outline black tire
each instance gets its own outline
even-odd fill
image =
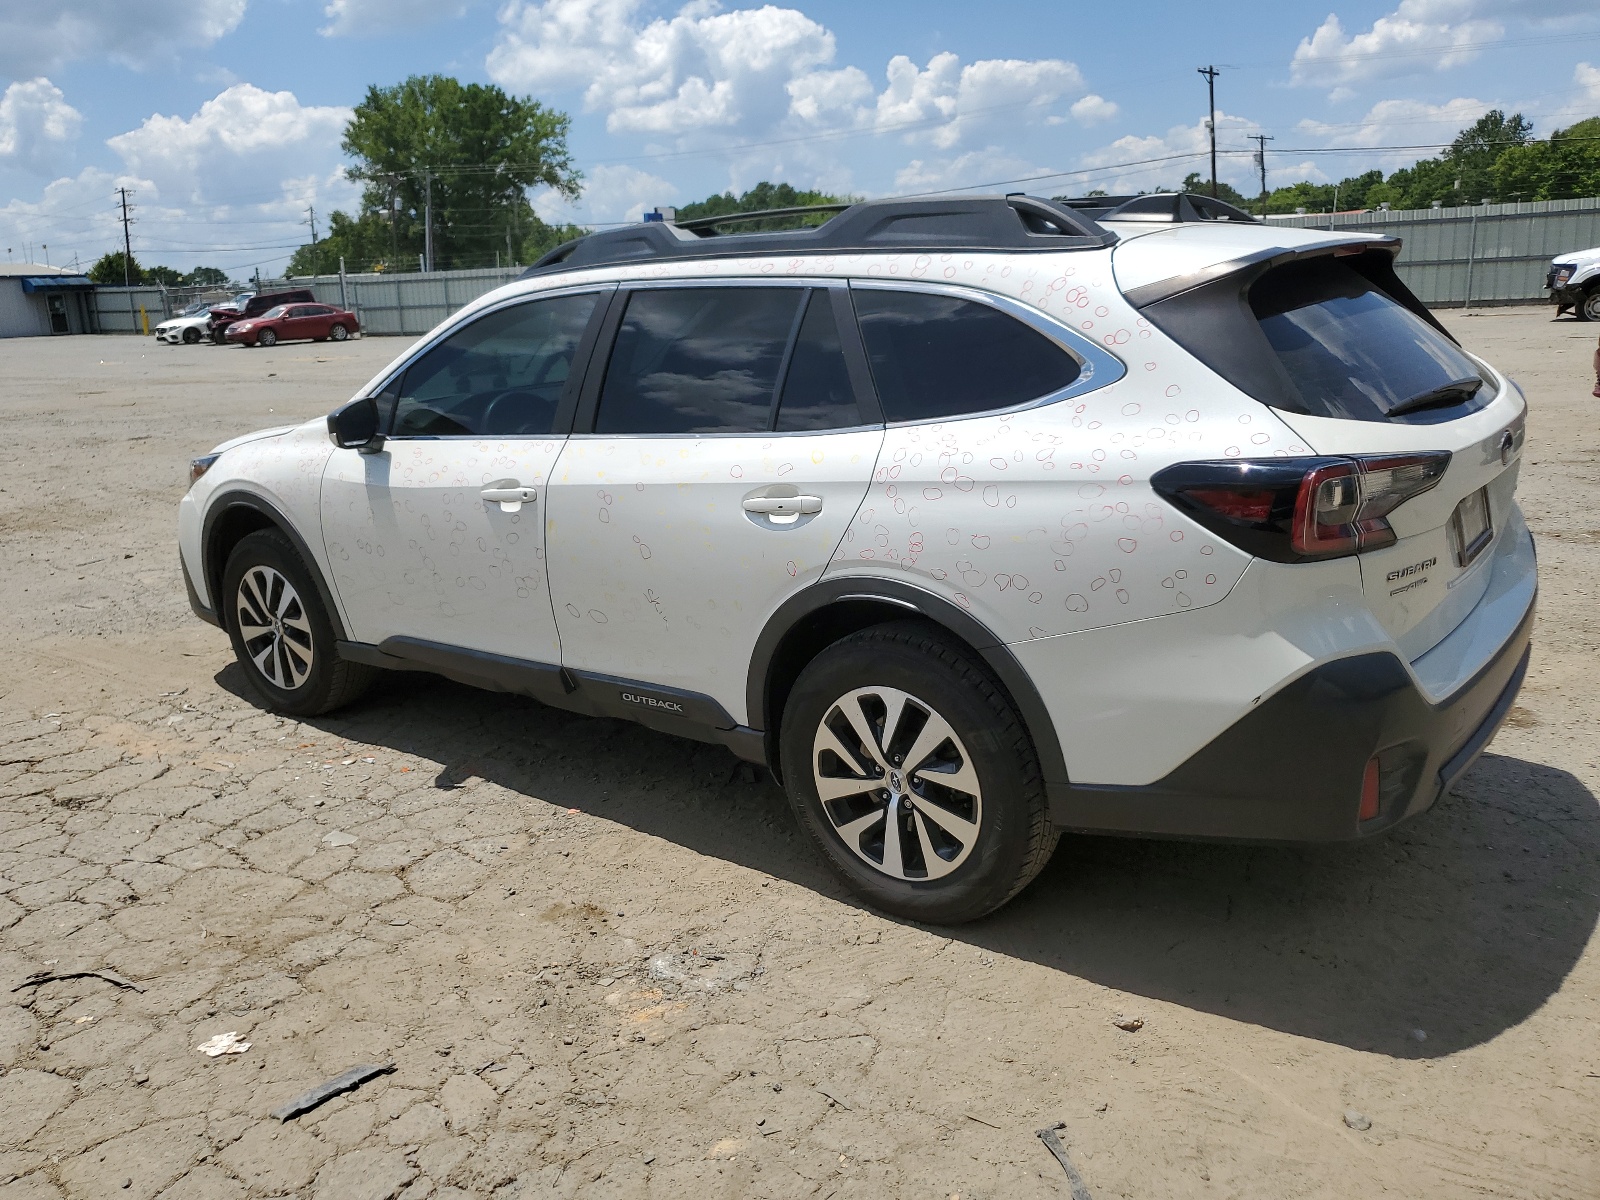
[[[272,347],[277,343],[278,339],[274,330],[270,329],[263,329],[256,335],[255,344],[264,347]]]
[[[214,331],[210,334],[210,338],[215,345],[221,346],[225,345],[227,340],[225,329],[219,329]]]
[[[300,716],[314,716],[334,710],[356,700],[372,681],[373,669],[338,657],[335,634],[311,572],[286,536],[275,529],[256,531],[241,539],[227,558],[218,604],[236,655],[251,688],[267,708]],[[282,605],[279,629],[252,637],[246,615],[264,592],[268,609]],[[294,597],[283,605],[285,591],[273,588],[274,578],[286,581]],[[298,665],[308,655],[309,665],[302,678],[295,678]],[[257,664],[262,657],[271,667]]]
[[[328,337],[335,342],[342,342],[348,339],[349,334],[347,329],[343,324],[335,323],[330,327]]]
[[[198,329],[192,326],[185,328],[182,332],[182,340],[184,344],[189,345],[197,344],[200,340],[201,336]]]
[[[850,889],[875,908],[912,920],[934,924],[954,924],[978,919],[1001,907],[1025,887],[1047,863],[1057,841],[1035,749],[1020,718],[991,674],[925,622],[894,622],[852,634],[822,651],[800,674],[783,709],[779,761],[797,819]],[[933,812],[926,799],[928,770],[919,784],[910,782],[916,763],[888,772],[909,802],[896,816],[904,848],[901,875],[885,873],[888,857],[882,820],[857,836],[857,850],[848,845],[836,826],[843,820],[865,821],[877,796],[891,795],[886,789],[823,803],[819,794],[818,765],[831,751],[816,749],[824,720],[839,729],[845,696],[875,688],[898,689],[949,726],[958,740],[948,744],[970,758],[981,794],[964,813],[978,824],[970,846],[944,850],[957,864],[940,878],[909,878],[926,859],[919,845],[917,821],[925,835],[937,822],[912,811]],[[889,762],[899,767],[898,744],[889,739]],[[885,778],[884,767],[868,767],[866,772]],[[869,857],[875,839],[880,848],[877,863]],[[842,768],[853,779],[859,765]],[[841,815],[839,805],[855,806]]]
[[[1600,286],[1595,286],[1587,290],[1583,298],[1575,307],[1575,314],[1578,320],[1584,322],[1600,321]]]

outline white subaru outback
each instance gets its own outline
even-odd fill
[[[579,239],[446,321],[324,421],[239,437],[196,461],[180,514],[181,553],[194,611],[223,628],[265,706],[308,716],[351,702],[379,668],[413,669],[725,745],[774,771],[821,852],[867,902],[913,919],[953,923],[992,912],[1042,868],[1062,831],[1309,842],[1365,839],[1427,809],[1463,775],[1502,722],[1525,675],[1536,588],[1534,547],[1514,497],[1526,405],[1515,384],[1460,347],[1395,276],[1396,240],[1264,226],[1209,199],[1171,195],[1071,203],[1016,196],[863,202],[800,231],[741,233],[733,218],[677,224],[669,217]]]

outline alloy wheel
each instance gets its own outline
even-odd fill
[[[312,629],[301,598],[288,579],[272,567],[263,565],[249,568],[240,580],[236,605],[239,633],[247,655],[264,677],[276,687],[289,692],[301,687],[310,675],[314,658]]]
[[[982,826],[982,790],[970,755],[951,725],[930,705],[905,691],[884,686],[855,687],[828,707],[815,735],[811,767],[820,803],[835,833],[852,852],[881,873],[902,881],[928,881],[946,876],[968,859]]]

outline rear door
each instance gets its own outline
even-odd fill
[[[618,294],[581,412],[549,489],[547,548],[563,665],[639,704],[684,692],[710,696],[738,721],[746,721],[746,671],[756,639],[777,605],[821,576],[865,494],[883,435],[843,285],[716,282],[636,287]],[[657,692],[641,698],[625,684],[649,683]]]

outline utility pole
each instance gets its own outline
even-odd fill
[[[131,287],[131,239],[129,229],[130,222],[128,200],[128,189],[120,186],[117,190],[120,196],[121,210],[121,219],[124,230],[125,254],[124,264],[125,270],[125,286]]]
[[[1261,214],[1264,220],[1267,214],[1267,197],[1265,151],[1265,141],[1276,140],[1269,135],[1248,135],[1249,140],[1256,140],[1259,148],[1254,156],[1260,172],[1261,188],[1260,194],[1261,200]]]
[[[424,272],[435,269],[433,243],[433,231],[431,193],[431,172],[424,171],[424,213],[425,217],[424,228],[424,260],[422,268]]]
[[[1211,196],[1216,199],[1218,195],[1214,83],[1219,71],[1213,64],[1197,69],[1198,73],[1206,77],[1208,84],[1209,116],[1208,123],[1210,142]]]
[[[320,275],[320,262],[317,247],[317,237],[314,206],[308,206],[308,222],[311,234],[313,275]]]

